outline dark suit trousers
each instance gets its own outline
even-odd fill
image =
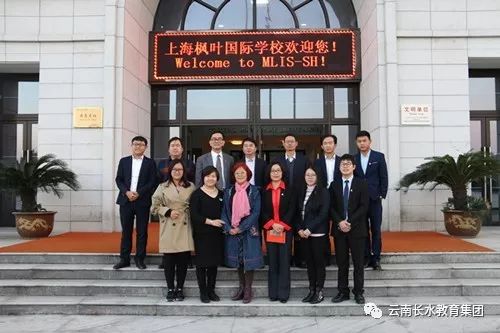
[[[310,237],[306,239],[303,239],[304,247],[304,252],[306,257],[307,269],[309,284],[309,289],[323,289],[324,285],[326,272],[325,267],[325,256],[324,256],[326,245],[325,239],[329,237],[325,235],[320,237]]]
[[[338,291],[349,295],[349,285],[348,281],[349,269],[349,250],[350,250],[354,268],[354,283],[353,294],[362,294],[364,291],[364,248],[366,240],[365,238],[358,238],[350,237],[350,235],[339,235],[335,237],[335,250],[338,269]]]
[[[372,264],[376,261],[380,261],[380,257],[382,245],[381,235],[382,213],[382,204],[381,199],[375,199],[377,200],[370,199],[369,204],[368,215],[367,215],[370,234],[366,240],[365,251],[365,259],[372,263]]]
[[[292,232],[288,231],[286,234],[286,242],[282,244],[266,242],[269,263],[268,278],[268,290],[269,298],[284,300],[288,300],[289,298],[291,282],[290,279],[290,262],[291,248],[293,236]]]
[[[144,260],[146,254],[147,236],[147,231],[150,214],[150,206],[137,205],[135,202],[129,202],[124,205],[120,205],[120,216],[122,231],[120,255],[120,258],[125,261],[130,261],[130,255],[132,247],[132,236],[134,225],[134,216],[136,221],[136,260]]]
[[[306,260],[304,246],[305,248],[304,240],[298,236],[294,236],[293,249],[293,259],[295,266],[303,266]]]

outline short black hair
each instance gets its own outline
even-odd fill
[[[220,178],[220,175],[216,167],[212,166],[206,166],[202,171],[201,177],[202,181],[202,185],[203,184],[204,178],[212,173],[214,173],[215,172],[217,180],[218,182]]]
[[[286,133],[283,137],[283,141],[285,141],[286,138],[290,136],[294,138],[295,141],[297,141],[296,136],[294,134],[290,133]]]
[[[257,144],[256,141],[252,138],[248,137],[244,139],[243,138],[242,145],[246,142],[250,142],[254,144],[257,148]]]
[[[354,156],[350,154],[345,154],[340,157],[340,162],[345,161],[343,160],[352,162],[353,165],[356,165],[356,162]]]
[[[215,133],[216,135],[217,133],[222,135],[223,141],[224,139],[224,133],[222,131],[218,130],[211,132],[210,136],[209,137],[209,141]]]
[[[168,142],[168,146],[170,146],[171,142],[175,141],[179,141],[181,145],[181,147],[184,147],[182,139],[179,137],[173,137],[171,138],[170,138]]]
[[[134,143],[132,142],[137,141],[144,142],[147,147],[148,143],[148,142],[146,138],[142,136],[136,136],[132,138],[131,143]]]
[[[365,130],[363,130],[359,131],[356,135],[356,139],[360,137],[364,137],[366,136],[371,141],[370,133],[369,132]]]
[[[325,135],[321,137],[321,142],[320,140],[321,145],[323,145],[323,141],[327,138],[331,138],[330,137],[333,139],[335,146],[337,143],[337,138],[336,136],[332,134],[327,134],[329,135]]]

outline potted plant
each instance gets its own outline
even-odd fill
[[[39,190],[49,193],[53,193],[60,198],[64,195],[60,185],[65,185],[73,190],[78,190],[80,186],[75,173],[69,169],[66,162],[56,158],[53,154],[49,154],[38,157],[30,151],[28,157],[22,157],[20,161],[16,161],[15,166],[9,167],[0,164],[0,189],[14,192],[20,196],[22,206],[20,211],[13,212],[16,218],[16,229],[21,237],[26,238],[47,237],[51,232],[53,227],[55,211],[46,211],[37,201],[37,194]]]
[[[467,195],[468,186],[473,181],[480,181],[485,177],[489,177],[494,176],[500,173],[500,161],[496,160],[492,155],[481,151],[460,154],[456,159],[449,155],[426,158],[427,162],[417,166],[416,170],[402,177],[396,190],[400,190],[407,191],[412,184],[421,185],[421,189],[425,189],[425,185],[430,184],[429,190],[433,190],[439,185],[443,185],[449,188],[452,192],[452,196],[446,204],[443,210],[446,230],[452,235],[463,236],[476,236],[480,229],[482,219],[485,215],[486,203],[481,198],[472,198]]]

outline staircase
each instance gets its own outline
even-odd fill
[[[327,267],[325,300],[317,305],[304,304],[300,300],[308,293],[307,270],[292,268],[292,284],[291,297],[288,303],[270,302],[267,298],[267,269],[256,271],[254,282],[254,299],[249,305],[231,301],[229,297],[236,290],[238,278],[235,269],[219,268],[216,292],[221,296],[221,302],[200,303],[194,268],[189,270],[184,290],[187,299],[182,302],[169,302],[165,300],[166,286],[162,270],[156,268],[160,261],[160,256],[149,256],[146,261],[149,269],[142,271],[134,267],[113,271],[112,266],[119,258],[115,255],[75,254],[0,254],[0,315],[19,314],[100,314],[209,316],[364,316],[363,306],[355,304],[354,299],[337,304],[331,303],[331,299],[336,293],[336,283],[337,269],[335,265]],[[368,302],[373,302],[387,315],[391,305],[418,304],[484,304],[484,315],[500,315],[500,253],[447,253],[401,254],[383,254],[382,259],[383,271],[365,270],[365,296]]]

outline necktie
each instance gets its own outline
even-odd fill
[[[221,157],[218,153],[216,163],[216,169],[218,170],[219,174],[219,180],[217,184],[220,190],[224,189],[224,179],[222,169],[222,164]]]
[[[348,217],[348,208],[349,190],[349,180],[345,180],[345,184],[343,192],[343,199],[344,213],[346,220]]]

